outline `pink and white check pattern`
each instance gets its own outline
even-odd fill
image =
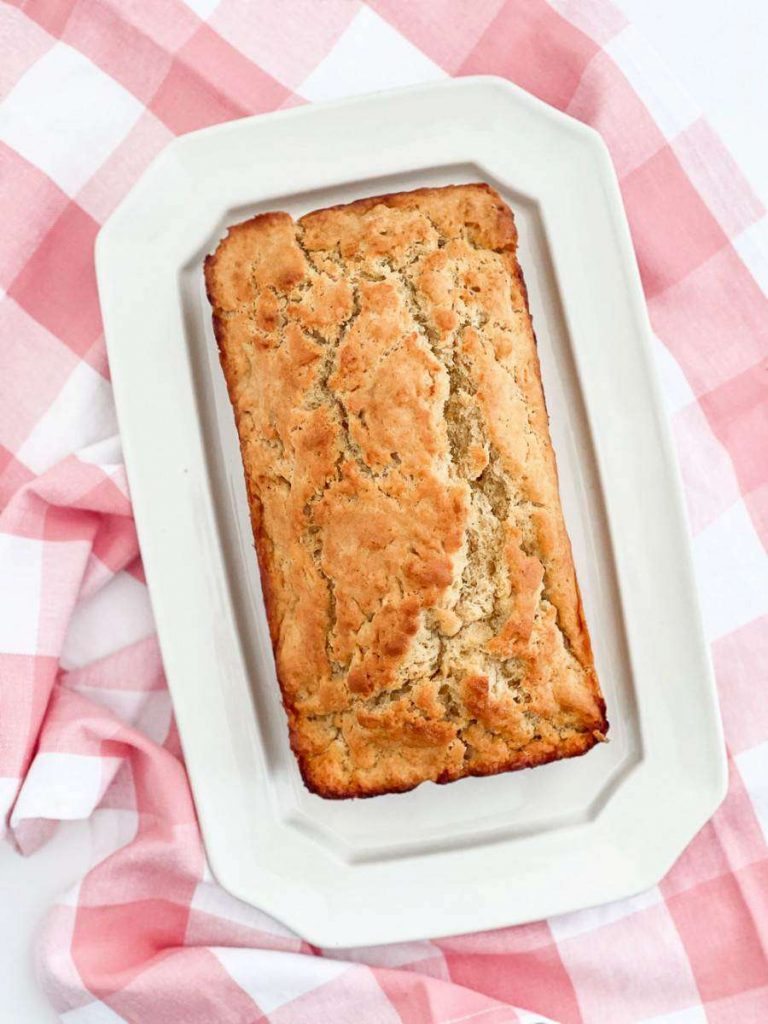
[[[768,1020],[768,555],[768,329],[766,215],[714,135],[608,0],[195,0],[26,0],[0,8],[0,213],[0,707],[0,803],[11,838],[26,853],[45,841],[59,820],[90,818],[94,850],[91,871],[51,910],[38,953],[39,976],[67,1024],[321,1024],[432,1024],[536,1022],[746,1024]],[[713,646],[729,754],[729,798],[657,888],[635,899],[498,932],[327,954],[220,890],[207,870],[154,634],[114,417],[93,268],[93,242],[100,225],[155,155],[177,134],[230,118],[370,89],[468,73],[500,74],[601,131],[620,175],[654,331],[660,371],[682,466],[707,633]]]

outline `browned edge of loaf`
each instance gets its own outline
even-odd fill
[[[605,742],[609,726],[604,698],[596,676],[590,637],[584,613],[580,588],[576,577],[577,612],[585,651],[589,661],[587,673],[591,690],[601,716],[599,728],[570,736],[559,748],[537,755],[520,756],[519,752],[508,760],[486,768],[471,766],[461,775],[446,773],[432,780],[441,785],[471,777],[486,777],[534,767],[585,754],[600,742]],[[484,191],[500,202],[509,240],[504,250],[516,253],[518,235],[512,212],[491,186],[483,181],[453,186],[429,187],[372,196],[311,211],[308,216],[340,210],[365,212],[378,205],[397,206],[401,196],[413,197],[456,188]],[[389,785],[380,788],[346,785],[342,788],[322,783],[308,769],[308,763],[294,741],[293,722],[296,716],[295,708],[280,679],[282,702],[290,723],[290,741],[304,784],[309,791],[325,799],[365,798],[407,792],[422,784],[417,782],[401,786]],[[210,282],[222,244],[227,238],[259,222],[266,223],[292,217],[286,211],[272,211],[256,215],[230,227],[214,253],[205,256],[204,271],[207,297],[211,305],[214,333],[230,398],[232,394],[232,371],[222,341],[222,323],[215,311],[215,301]],[[238,431],[238,441],[241,453],[254,541],[260,568],[267,565],[266,548],[268,541],[262,527],[261,502],[252,489],[245,465],[243,444]],[[261,571],[260,579],[272,644],[276,643],[276,604],[268,572]],[[519,261],[515,258],[513,268],[514,281],[520,287],[530,317],[528,290]],[[533,331],[537,375],[542,380],[536,335]],[[567,529],[564,536],[572,559],[572,547]],[[554,472],[559,493],[559,473],[554,459]],[[542,387],[542,398],[547,417],[546,393]]]

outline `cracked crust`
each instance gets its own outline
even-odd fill
[[[515,254],[517,238],[511,211],[488,185],[466,185],[376,197],[308,214],[295,223],[287,213],[263,214],[232,228],[205,265],[207,293],[239,435],[265,601],[293,750],[308,788],[325,797],[365,796],[407,790],[426,780],[441,782],[517,769],[583,753],[604,737],[607,726],[558,494],[557,476],[525,287]]]

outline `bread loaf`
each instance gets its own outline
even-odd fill
[[[441,782],[517,769],[583,753],[604,737],[607,725],[563,517],[533,330],[517,256],[513,214],[487,185],[463,185],[377,197],[291,219],[287,213],[263,214],[232,228],[204,266],[215,329],[240,441],[262,584],[292,746],[307,787],[325,797],[367,796],[407,790],[426,780]]]

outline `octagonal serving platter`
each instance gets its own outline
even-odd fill
[[[180,137],[159,156],[102,229],[97,242],[97,274],[119,421],[141,545],[165,666],[211,868],[225,889],[271,914],[318,946],[344,947],[449,934],[522,922],[629,896],[656,883],[718,806],[726,787],[724,750],[711,668],[700,622],[679,481],[653,371],[646,309],[617,181],[604,143],[595,132],[500,79],[479,76],[235,121]],[[295,214],[375,194],[468,181],[488,181],[515,212],[561,482],[562,500],[611,725],[610,740],[581,758],[520,772],[364,800],[326,801],[305,791],[288,744],[253,548],[236,433],[218,360],[203,283],[202,261],[230,225],[258,212],[280,209]]]

